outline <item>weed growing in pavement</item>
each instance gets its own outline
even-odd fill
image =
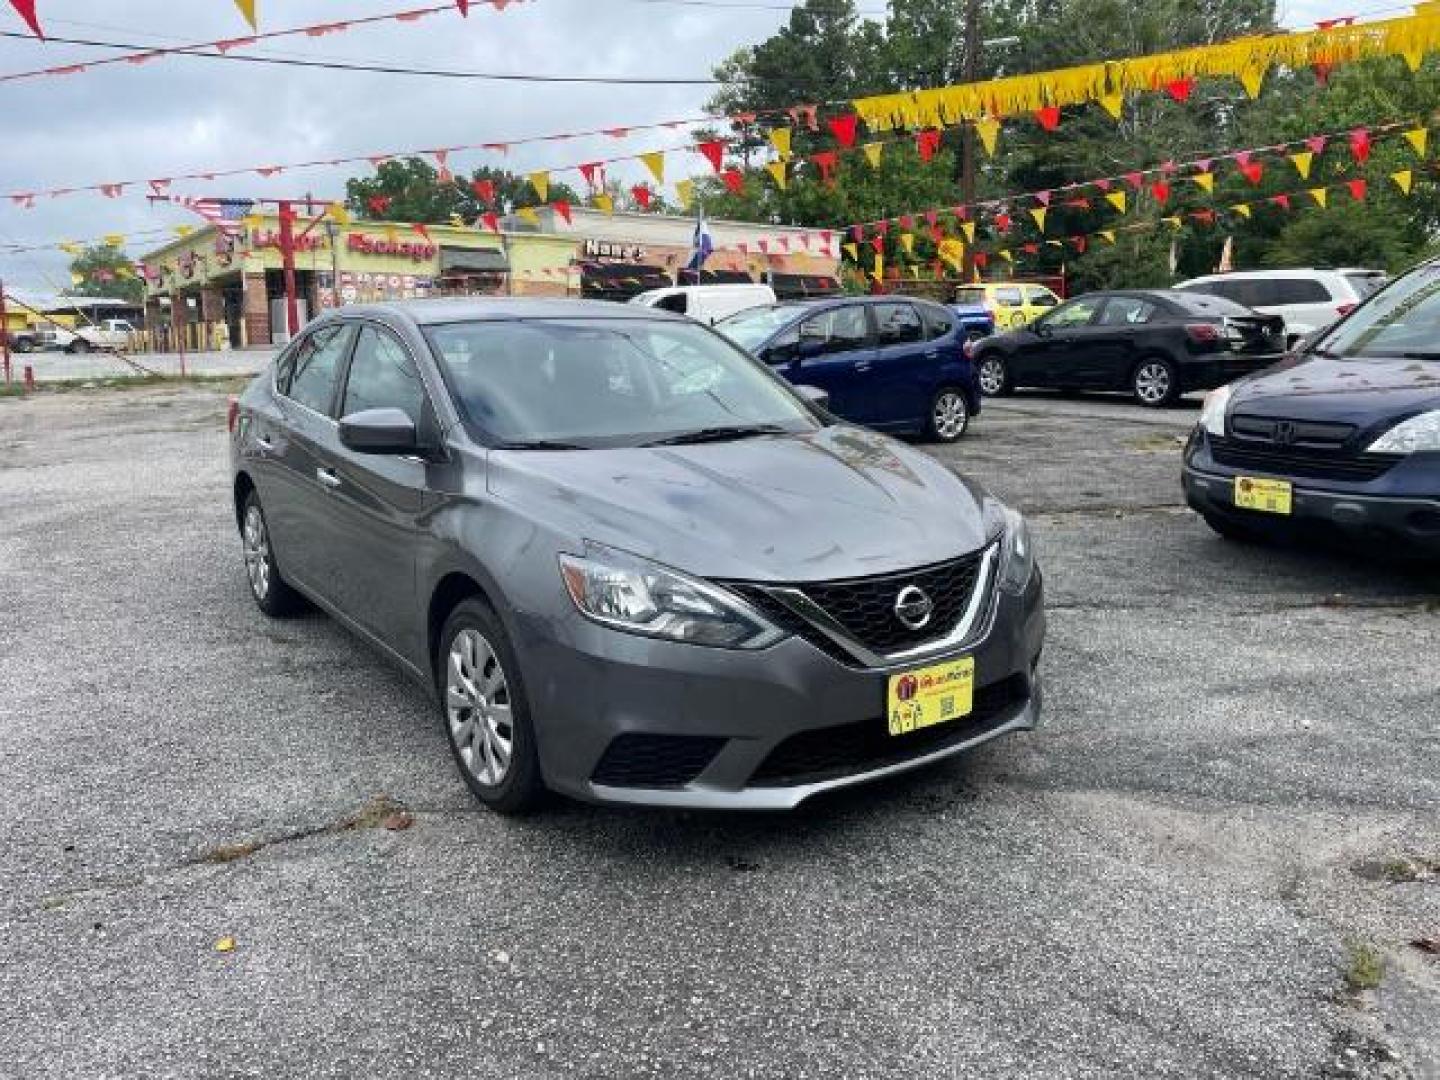
[[[1376,988],[1381,984],[1384,973],[1384,962],[1378,950],[1369,943],[1351,939],[1346,944],[1347,960],[1344,976],[1347,987],[1354,996]]]

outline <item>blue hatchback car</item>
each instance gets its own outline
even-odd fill
[[[784,303],[749,309],[717,323],[715,328],[793,383],[817,387],[829,393],[829,411],[847,420],[883,431],[923,435],[941,442],[953,442],[963,435],[971,418],[980,412],[981,398],[976,370],[965,353],[966,331],[952,311],[931,301],[897,297],[853,297],[816,301]]]

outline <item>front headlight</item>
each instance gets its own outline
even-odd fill
[[[584,557],[561,554],[559,559],[561,574],[569,594],[581,613],[597,622],[619,630],[691,644],[733,648],[759,649],[774,643],[785,635],[738,597],[722,589],[619,550],[587,542]]]
[[[1012,509],[1006,508],[1005,513],[1006,522],[1002,558],[1003,571],[1001,581],[1003,587],[1012,592],[1023,592],[1028,585],[1036,563],[1034,544],[1028,525],[1022,515]]]
[[[1370,453],[1403,455],[1427,451],[1440,451],[1440,410],[1434,410],[1411,418],[1390,429],[1368,447]]]
[[[1199,426],[1211,435],[1223,438],[1225,434],[1225,417],[1231,394],[1231,385],[1225,385],[1209,392],[1205,398],[1198,421]]]

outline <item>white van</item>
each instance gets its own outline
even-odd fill
[[[1297,268],[1230,272],[1194,278],[1178,284],[1175,288],[1221,296],[1264,314],[1282,316],[1286,321],[1287,343],[1292,344],[1301,337],[1323,328],[1347,313],[1386,282],[1386,275],[1381,271],[1359,268]]]
[[[710,285],[684,285],[650,290],[632,297],[628,303],[685,314],[698,321],[711,325],[735,313],[753,308],[776,303],[777,298],[772,286],[761,284],[714,284]]]

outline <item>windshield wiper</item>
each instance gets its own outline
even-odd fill
[[[531,441],[516,441],[497,444],[494,448],[502,450],[543,450],[552,451],[589,449],[589,447],[567,442],[547,440],[533,440]]]
[[[729,440],[762,435],[779,434],[786,434],[788,429],[772,424],[713,426],[660,438],[640,444],[647,447],[703,443]]]

